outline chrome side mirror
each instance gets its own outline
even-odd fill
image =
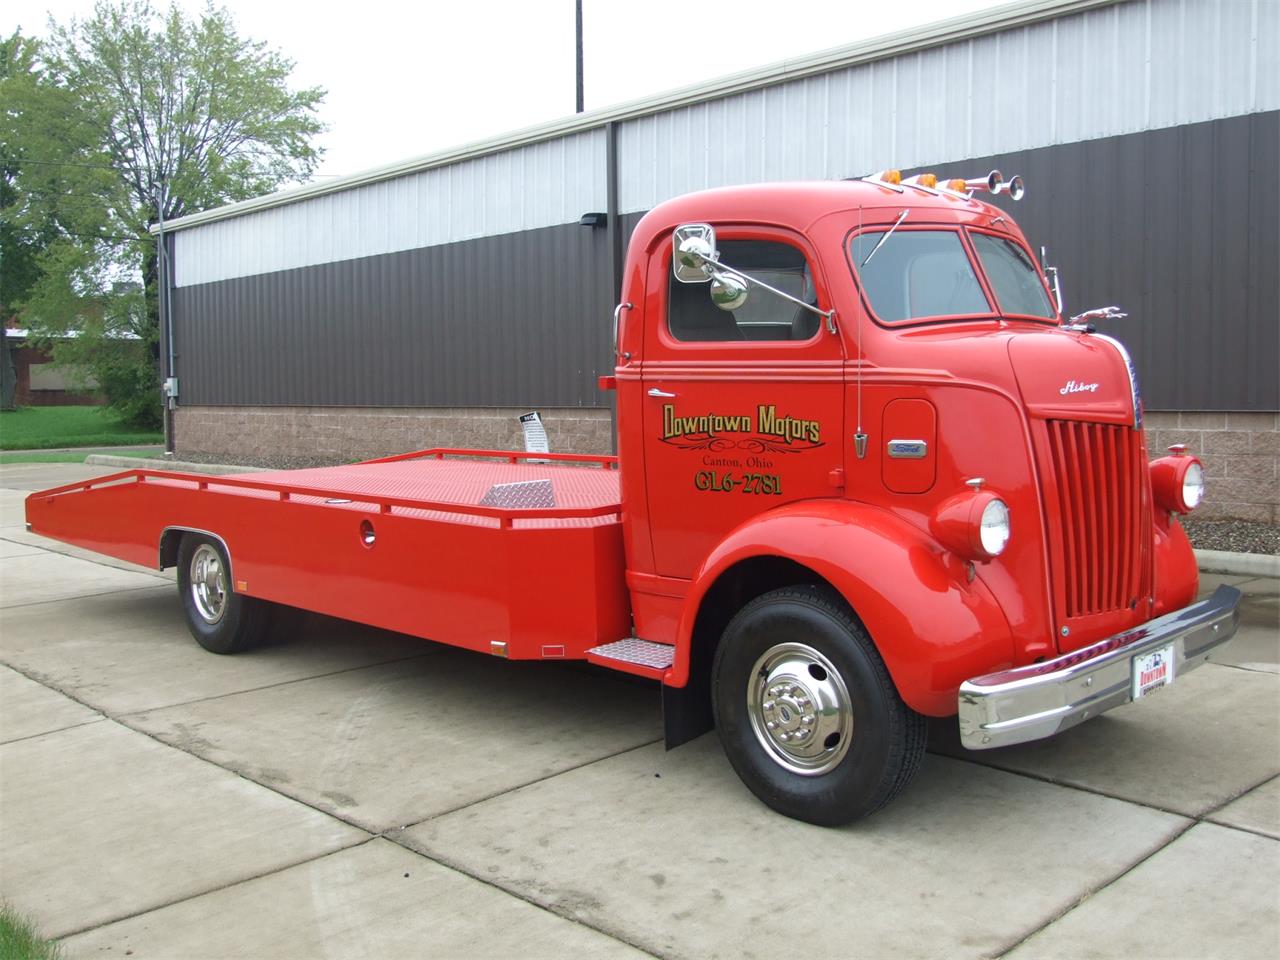
[[[718,258],[714,228],[708,224],[682,224],[675,229],[673,237],[673,253],[672,262],[674,275],[677,280],[684,283],[704,283],[712,278],[711,266]]]
[[[738,274],[724,269],[717,269],[713,275],[710,290],[710,296],[713,303],[718,307],[727,311],[733,311],[739,308],[747,301],[749,292],[748,284],[745,278]]]

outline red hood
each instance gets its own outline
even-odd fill
[[[1119,344],[1104,337],[1047,330],[1043,332],[1017,334],[1008,341],[1009,358],[1025,405],[1033,416],[1055,419],[1134,422],[1134,392],[1127,358]]]

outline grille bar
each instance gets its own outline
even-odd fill
[[[1126,426],[1047,420],[1049,451],[1057,496],[1047,496],[1050,512],[1056,511],[1061,530],[1061,541],[1054,548],[1063,579],[1062,598],[1064,616],[1070,618],[1100,614],[1130,606],[1143,594],[1145,553],[1141,548],[1144,523],[1143,466],[1144,449],[1140,432]]]

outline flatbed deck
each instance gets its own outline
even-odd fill
[[[32,494],[27,500],[28,527],[35,532],[140,564],[167,566],[176,562],[178,540],[184,535],[211,536],[226,548],[236,592],[513,658],[581,658],[591,646],[619,639],[629,631],[630,611],[625,589],[617,458],[437,449],[345,466],[218,476],[138,469]]]

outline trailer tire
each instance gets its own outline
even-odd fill
[[[826,826],[841,825],[877,811],[903,791],[921,766],[927,735],[926,719],[905,705],[869,636],[840,596],[816,585],[785,587],[763,595],[746,605],[730,622],[718,647],[712,670],[712,697],[718,733],[730,762],[749,789],[768,806],[789,817]]]
[[[230,567],[224,546],[210,536],[183,534],[177,557],[177,582],[188,628],[201,647],[215,654],[232,654],[251,648],[261,641],[269,625],[271,605],[264,601],[235,592],[230,575]]]

